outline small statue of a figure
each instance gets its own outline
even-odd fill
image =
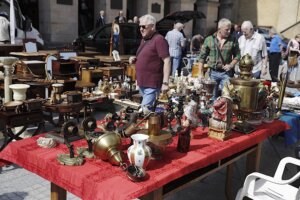
[[[220,140],[224,140],[229,137],[231,128],[232,128],[232,119],[233,113],[232,108],[233,104],[231,97],[230,98],[228,91],[227,93],[223,91],[223,95],[214,101],[213,108],[212,116],[209,120],[209,136]]]
[[[231,128],[233,112],[232,111],[232,100],[226,97],[220,97],[214,102],[213,106],[213,110],[212,117],[209,121],[210,121],[209,126],[212,127],[223,130],[227,130]]]
[[[191,135],[190,137],[191,130],[188,118],[183,124],[183,128],[184,127],[178,134],[178,140],[177,147],[177,151],[183,153],[187,153],[189,151],[190,145],[190,141]]]

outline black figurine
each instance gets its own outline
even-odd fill
[[[177,147],[177,151],[183,153],[187,153],[189,151],[190,145],[190,138],[191,138],[190,134],[191,130],[190,126],[188,126],[184,128],[178,133],[178,140]]]

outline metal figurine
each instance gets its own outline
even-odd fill
[[[172,122],[172,121],[175,117],[175,115],[173,111],[173,104],[172,99],[170,96],[168,101],[167,108],[167,115],[168,127],[168,131],[174,136],[175,134],[174,130],[173,130],[171,122]]]
[[[117,113],[111,113],[109,114],[105,117],[108,122],[107,123],[105,127],[106,130],[109,131],[114,131],[116,128],[116,123],[118,120],[119,122],[121,118],[120,117]]]
[[[84,131],[85,138],[87,142],[88,146],[88,148],[84,147],[79,147],[77,150],[78,154],[82,155],[87,158],[94,158],[95,156],[93,152],[93,143],[92,143],[94,132],[95,134],[95,129],[97,128],[96,119],[92,118],[93,117],[89,117],[85,119],[84,119],[82,123],[82,127]]]
[[[77,126],[73,123],[71,122],[67,122],[69,123],[65,123],[63,129],[64,138],[64,142],[68,148],[69,150],[69,154],[59,154],[57,157],[57,159],[59,163],[64,165],[75,166],[82,165],[84,160],[82,156],[80,155],[76,157],[74,154],[74,150],[73,146],[70,142],[70,139],[72,139],[72,136],[78,134],[78,130]]]
[[[183,104],[184,106],[184,96],[180,96],[178,101],[178,105],[177,107],[178,109],[176,113],[175,114],[178,127],[177,126],[177,131],[180,131],[182,128],[181,119],[184,113]]]
[[[189,150],[190,146],[190,142],[191,136],[190,137],[191,129],[191,128],[189,124],[186,125],[188,126],[184,126],[184,127],[180,132],[179,130],[178,136],[177,151],[183,153],[187,153]]]

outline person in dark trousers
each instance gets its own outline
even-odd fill
[[[148,14],[141,17],[139,26],[142,37],[141,43],[136,53],[136,57],[130,57],[129,63],[136,63],[136,73],[137,85],[139,86],[140,92],[143,98],[142,103],[143,112],[147,111],[148,107],[154,105],[156,99],[159,95],[160,91],[169,90],[169,77],[171,69],[171,66],[168,43],[163,36],[157,33],[155,25],[156,25],[156,19],[151,15]]]
[[[277,82],[278,80],[278,71],[281,59],[281,53],[283,45],[282,40],[278,34],[277,33],[275,28],[271,28],[269,32],[270,37],[272,38],[271,41],[269,51],[270,51],[269,58],[269,67],[270,73],[272,80],[272,82]]]

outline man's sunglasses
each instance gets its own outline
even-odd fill
[[[139,28],[146,29],[147,27],[147,25],[140,25]]]
[[[139,28],[145,29],[150,25],[152,25],[150,24],[148,25],[139,25]]]

